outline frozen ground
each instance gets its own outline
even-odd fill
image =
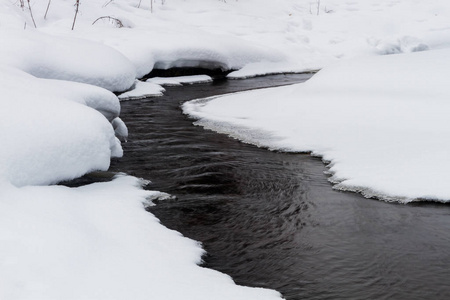
[[[143,1],[133,0],[82,0],[73,32],[74,0],[51,1],[46,15],[48,1],[0,0],[0,139],[0,204],[2,213],[0,232],[0,299],[118,298],[207,299],[278,299],[277,292],[236,286],[226,276],[196,266],[202,251],[199,246],[162,227],[143,209],[142,200],[151,194],[142,191],[136,179],[122,177],[112,182],[74,189],[46,185],[74,178],[91,171],[108,169],[110,157],[123,155],[120,141],[126,140],[127,128],[120,118],[119,100],[113,93],[128,92],[119,97],[129,99],[164,91],[157,83],[135,81],[156,68],[185,67],[235,69],[228,77],[237,78],[277,72],[302,71],[326,67],[307,85],[257,92],[265,106],[255,102],[253,93],[231,97],[220,116],[214,110],[224,104],[222,100],[191,108],[202,117],[230,123],[271,132],[281,138],[269,143],[271,147],[314,151],[332,162],[331,170],[339,188],[382,194],[387,199],[406,201],[417,198],[448,200],[450,196],[446,184],[448,145],[445,141],[448,88],[443,80],[447,75],[450,5],[446,0],[417,1],[379,0],[350,1],[332,0],[312,1],[284,0],[277,1],[261,0],[218,1],[188,0]],[[261,119],[273,119],[270,128],[258,125]],[[125,290],[124,282],[133,287]]]

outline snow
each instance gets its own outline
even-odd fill
[[[163,227],[156,218],[144,210],[144,205],[151,205],[150,199],[166,196],[158,192],[145,191],[138,187],[143,183],[131,176],[120,176],[111,182],[93,184],[78,188],[69,188],[61,186],[40,187],[30,186],[19,189],[12,186],[2,186],[0,206],[0,235],[1,241],[0,254],[0,299],[144,299],[197,299],[202,300],[219,299],[279,299],[278,292],[262,289],[254,289],[236,286],[228,276],[196,265],[204,252],[198,243],[183,237],[179,233]]]
[[[75,178],[94,170],[106,170],[109,166],[110,156],[122,156],[122,149],[120,143],[115,137],[113,128],[107,118],[111,120],[118,115],[120,109],[117,98],[112,93],[100,88],[78,83],[38,79],[19,70],[8,67],[0,67],[0,89],[2,108],[0,112],[0,122],[2,147],[0,149],[0,182],[2,178],[17,186],[50,184],[62,180]]]
[[[134,85],[131,90],[121,94],[117,97],[122,101],[129,100],[134,100],[141,99],[149,97],[153,97],[162,96],[165,89],[160,86],[160,85],[149,82],[145,82],[138,80],[136,80]]]
[[[416,200],[435,200],[445,202],[450,201],[450,189],[447,183],[448,179],[450,144],[445,137],[450,134],[448,116],[450,109],[448,101],[450,90],[446,81],[450,74],[450,50],[446,49],[408,54],[356,59],[336,64],[325,68],[304,84],[218,97],[211,100],[195,100],[184,105],[185,112],[198,119],[196,124],[237,137],[245,141],[269,148],[300,152],[312,152],[326,160],[336,189],[361,192],[368,197],[375,196],[388,201],[410,202]]]
[[[322,69],[311,81],[303,85],[240,94],[187,104],[185,110],[200,119],[200,124],[262,146],[293,151],[311,151],[328,161],[335,188],[356,191],[394,201],[406,202],[419,199],[450,201],[447,176],[449,145],[446,141],[449,92],[447,86],[450,37],[450,4],[445,0],[416,1],[390,0],[339,1],[256,0],[232,1],[177,0],[154,1],[150,11],[150,1],[124,0],[108,1],[100,0],[82,1],[73,32],[74,1],[52,1],[45,18],[48,0],[29,0],[37,28],[35,29],[27,3],[20,8],[21,1],[0,0],[0,130],[0,246],[0,298],[5,299],[223,299],[280,299],[278,292],[236,286],[228,276],[196,266],[203,252],[198,244],[164,228],[143,207],[144,198],[159,193],[143,191],[135,178],[128,177],[75,189],[47,185],[77,177],[92,171],[108,169],[111,157],[122,157],[121,141],[126,141],[128,131],[120,116],[119,92],[122,100],[163,93],[162,84],[187,84],[186,79],[153,79],[148,82],[136,81],[156,68],[187,67],[221,69],[231,78],[242,78],[280,72],[296,72]]]
[[[173,86],[177,86],[185,84],[189,84],[204,83],[212,82],[212,78],[210,76],[206,75],[194,75],[192,76],[185,76],[163,77],[156,77],[148,79],[147,82],[148,82],[160,85]]]
[[[187,76],[165,77],[154,77],[149,79],[144,82],[136,79],[134,86],[133,84],[132,89],[119,95],[118,97],[121,101],[143,99],[143,98],[152,97],[162,96],[165,89],[161,86],[176,86],[186,84],[203,83],[212,82],[212,77],[205,75],[195,75],[191,76]]]
[[[20,69],[39,78],[58,79],[91,84],[113,91],[122,91],[128,89],[134,82],[136,72],[131,62],[118,52],[97,42],[93,42],[68,36],[64,37],[58,37],[30,30],[16,30],[0,28],[0,35],[7,46],[0,48],[0,63]]]
[[[128,135],[128,129],[126,125],[121,119],[121,118],[118,117],[114,119],[113,120],[111,123],[114,129],[115,135],[119,140],[124,141],[126,142]]]

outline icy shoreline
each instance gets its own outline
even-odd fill
[[[197,120],[195,124],[232,136],[257,145],[277,150],[300,152],[310,152],[328,162],[330,180],[338,190],[358,192],[367,197],[380,199],[384,201],[406,203],[416,201],[449,202],[450,190],[447,184],[449,164],[446,158],[450,147],[445,138],[449,133],[447,116],[450,111],[447,99],[450,94],[445,80],[449,75],[448,58],[450,54],[448,50],[435,50],[417,53],[360,59],[325,68],[304,84],[228,95],[207,100],[194,100],[183,105],[184,112]]]

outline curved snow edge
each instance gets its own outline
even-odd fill
[[[433,197],[426,197],[414,198],[396,195],[390,195],[374,189],[367,187],[345,184],[346,178],[338,178],[330,169],[333,165],[333,160],[326,160],[322,154],[310,149],[304,149],[300,150],[279,146],[279,142],[285,139],[270,131],[232,124],[226,121],[214,120],[208,119],[207,115],[197,109],[205,105],[209,102],[222,97],[246,93],[249,91],[245,91],[210,97],[197,99],[186,102],[182,105],[183,113],[196,120],[193,124],[218,133],[226,135],[239,141],[272,151],[277,151],[293,153],[306,154],[320,158],[329,170],[324,173],[329,175],[328,181],[332,184],[332,188],[339,191],[357,193],[369,199],[375,199],[387,202],[395,202],[405,204],[413,202],[437,202],[444,203],[448,202],[447,200]]]

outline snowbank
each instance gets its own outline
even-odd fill
[[[276,291],[236,286],[229,277],[221,273],[197,266],[203,253],[198,243],[183,237],[178,233],[162,226],[156,218],[143,209],[143,204],[150,205],[149,199],[164,196],[157,192],[144,191],[138,187],[142,184],[135,177],[124,176],[107,183],[98,183],[78,188],[69,188],[61,186],[16,188],[11,186],[1,186],[0,217],[0,299],[7,299],[164,299],[168,300],[191,299],[201,300],[220,299],[242,300],[247,299],[269,300],[281,299]]]
[[[313,155],[319,155],[330,162],[331,181],[337,183],[334,188],[360,192],[369,197],[374,196],[391,201],[407,202],[415,200],[427,200],[450,201],[449,175],[450,163],[448,156],[450,145],[446,138],[450,134],[449,109],[450,88],[446,80],[450,75],[450,50],[437,50],[410,54],[395,55],[347,61],[325,68],[306,83],[288,87],[269,89],[214,98],[210,101],[200,100],[187,103],[183,106],[185,112],[198,119],[196,123],[210,129],[229,134],[249,142],[272,148],[293,151],[313,151]]]
[[[112,93],[97,87],[77,83],[39,79],[18,70],[7,67],[0,67],[0,89],[2,108],[0,112],[0,122],[2,146],[0,150],[0,179],[6,180],[17,186],[37,184],[50,184],[58,181],[75,178],[94,170],[106,170],[109,166],[110,156],[122,156],[122,149],[120,143],[115,137],[113,128],[109,121],[117,117],[120,109],[117,98]]]
[[[102,87],[111,91],[122,91],[127,89],[133,84],[136,75],[134,67],[123,55],[111,48],[98,43],[71,37],[57,37],[31,30],[0,29],[0,33],[4,46],[0,48],[0,63],[20,69],[39,78],[58,79],[86,83]]]

